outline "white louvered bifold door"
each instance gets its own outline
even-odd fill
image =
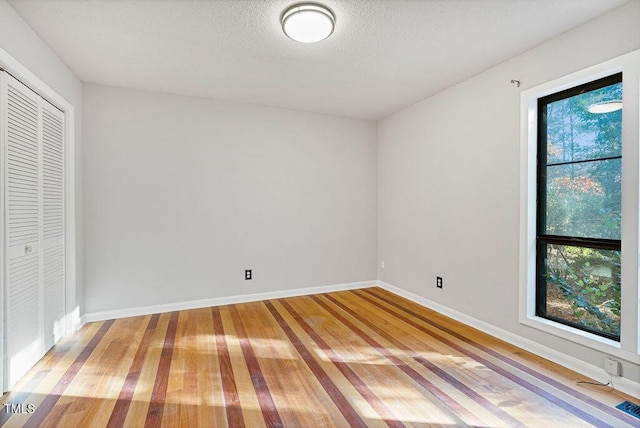
[[[6,308],[5,329],[6,375],[10,386],[14,383],[32,366],[41,358],[43,351],[42,329],[41,262],[40,256],[41,188],[40,182],[41,100],[35,93],[7,74],[4,80],[5,115],[4,187],[5,213],[5,304]]]
[[[53,346],[64,334],[64,310],[65,306],[64,283],[64,117],[62,112],[44,100],[42,106],[42,254],[44,302],[43,309],[45,352]]]

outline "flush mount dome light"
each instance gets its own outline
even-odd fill
[[[292,6],[285,10],[281,19],[282,28],[285,34],[290,38],[297,41],[305,43],[314,43],[325,39],[333,33],[335,25],[335,17],[331,11],[326,7],[322,5],[313,3],[300,3]]]
[[[600,114],[613,112],[619,110],[623,109],[623,102],[620,100],[612,100],[596,103],[591,105],[586,109],[591,113]]]

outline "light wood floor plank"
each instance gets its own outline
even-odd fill
[[[220,307],[220,313],[224,330],[223,336],[229,351],[231,365],[234,375],[235,385],[229,385],[229,390],[237,390],[237,400],[234,405],[241,413],[243,422],[243,426],[260,428],[266,426],[262,413],[258,397],[253,385],[248,367],[242,349],[239,337],[235,329],[235,324],[228,307]]]
[[[586,426],[637,427],[640,421],[614,408],[624,400],[640,403],[638,397],[630,397],[609,388],[576,384],[589,379],[381,289],[365,289],[198,309],[93,323],[61,341],[0,401],[0,426],[139,427],[384,427],[467,426],[516,427]],[[32,405],[35,412],[6,413],[4,404]]]
[[[362,416],[355,408],[355,402],[359,394],[355,388],[334,364],[330,363],[323,353],[315,345],[304,326],[299,323],[283,305],[282,301],[265,303],[269,308],[296,349],[309,369],[310,390],[307,396],[317,397],[318,403],[312,410],[318,421],[327,426],[361,426],[366,424]],[[366,408],[372,412],[373,409]],[[367,405],[361,402],[360,405]]]
[[[323,312],[322,308],[312,296],[294,307],[303,318],[316,316],[316,324],[313,329],[316,334],[316,342],[325,354],[327,359],[340,367],[342,371],[349,371],[366,386],[367,391],[357,388],[362,396],[366,392],[370,404],[381,400],[383,408],[379,405],[375,406],[379,418],[393,422],[393,417],[387,414],[390,408],[403,411],[407,418],[420,420],[428,415],[433,420],[448,424],[458,424],[462,421],[455,414],[438,402],[424,399],[423,393],[428,393],[412,383],[413,378],[408,369],[400,369],[380,351],[373,347],[328,312]],[[401,382],[402,388],[390,386]],[[343,341],[345,337],[351,337],[348,342]],[[322,314],[321,319],[317,314]],[[319,317],[323,322],[318,322]]]

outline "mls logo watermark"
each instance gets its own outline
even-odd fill
[[[13,414],[17,414],[28,413],[30,414],[35,412],[35,404],[15,403],[5,403],[3,406],[5,413]]]

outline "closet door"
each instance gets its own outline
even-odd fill
[[[42,300],[41,291],[40,224],[41,220],[40,171],[40,151],[41,129],[40,98],[32,91],[7,74],[4,79],[5,109],[4,193],[5,203],[5,285],[6,295],[5,341],[6,369],[5,374],[8,378],[8,384],[12,385],[31,367],[39,360],[43,353],[41,305]]]
[[[45,352],[53,346],[64,334],[65,297],[64,290],[64,146],[64,116],[62,112],[44,100],[42,106],[42,257],[43,283],[44,296],[43,309],[44,336]]]

